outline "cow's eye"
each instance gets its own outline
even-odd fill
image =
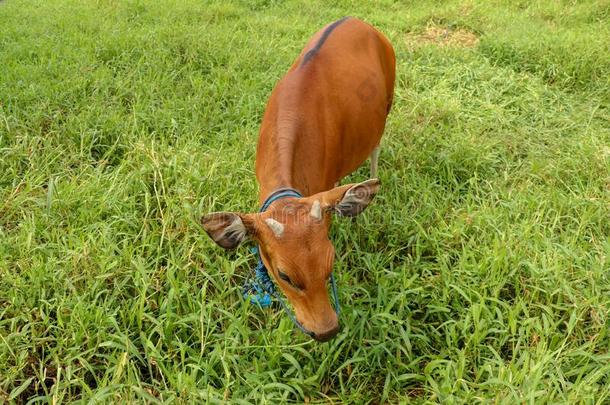
[[[278,274],[280,278],[291,285],[293,285],[293,283],[289,277],[288,275],[281,271],[278,271]]]
[[[302,290],[302,288],[294,283],[287,274],[279,270],[278,271],[278,277],[287,283],[294,288],[298,290]]]

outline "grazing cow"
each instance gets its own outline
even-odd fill
[[[203,228],[216,243],[226,249],[235,248],[249,236],[258,243],[262,262],[294,308],[298,323],[316,340],[325,341],[335,336],[339,329],[338,318],[329,300],[326,284],[332,272],[335,252],[328,233],[332,214],[354,217],[365,209],[380,188],[377,178],[356,184],[336,186],[341,179],[355,170],[370,156],[372,177],[376,177],[378,150],[388,113],[392,104],[395,76],[395,56],[392,46],[386,37],[370,25],[355,18],[347,17],[330,24],[314,35],[286,74],[275,87],[268,102],[261,125],[256,157],[256,176],[259,183],[259,201],[267,210],[256,213],[215,212],[202,217]],[[286,189],[294,191],[283,198],[275,198]]]

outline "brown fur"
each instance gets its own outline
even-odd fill
[[[316,45],[326,27],[315,34],[305,47],[288,72],[275,87],[268,102],[260,130],[256,160],[256,175],[260,185],[259,199],[261,203],[273,191],[283,186],[290,186],[307,195],[330,189],[345,176],[353,171],[365,161],[380,141],[392,101],[395,75],[395,58],[392,46],[386,38],[373,27],[355,18],[349,18],[334,29],[317,53],[301,67],[303,56]]]
[[[377,179],[332,188],[338,181],[361,165],[379,144],[391,104],[395,77],[395,59],[392,46],[384,36],[368,24],[354,18],[349,18],[332,26],[333,30],[321,41],[328,26],[316,33],[272,92],[261,126],[256,159],[256,175],[260,186],[259,199],[261,203],[273,192],[282,187],[291,187],[303,194],[304,198],[285,198],[273,202],[265,212],[253,214],[213,213],[204,216],[202,223],[207,233],[223,248],[235,248],[247,235],[258,242],[262,259],[270,274],[293,306],[297,318],[316,340],[326,341],[338,333],[338,319],[330,303],[326,287],[334,262],[334,248],[328,237],[331,215],[354,216],[366,208],[380,187]],[[312,215],[314,203],[319,214]],[[289,283],[279,275],[290,278]]]

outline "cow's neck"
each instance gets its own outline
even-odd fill
[[[257,160],[257,176],[260,185],[259,196],[260,204],[274,191],[281,188],[293,188],[305,196],[320,189],[321,174],[320,153],[312,144],[305,144],[307,137],[299,134],[297,129],[293,126],[288,128],[278,128],[280,131],[270,131],[271,133],[261,133],[262,140],[259,145]]]

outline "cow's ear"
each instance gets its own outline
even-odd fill
[[[377,179],[371,179],[360,183],[340,186],[327,191],[320,194],[321,203],[322,207],[341,216],[353,217],[359,214],[369,205],[373,198],[379,190],[381,182]]]
[[[208,235],[221,247],[227,249],[233,249],[249,237],[253,232],[253,222],[249,214],[242,214],[230,212],[213,212],[202,217],[201,222],[202,226]]]

